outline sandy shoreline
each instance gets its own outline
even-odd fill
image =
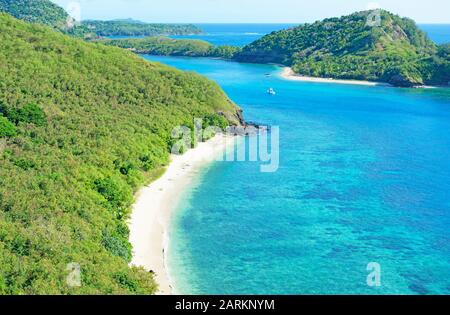
[[[144,267],[146,270],[155,272],[155,279],[159,286],[159,294],[166,295],[175,293],[170,279],[170,275],[165,260],[169,238],[168,231],[172,211],[176,206],[183,191],[187,188],[201,168],[212,162],[223,153],[228,146],[234,143],[235,137],[223,135],[218,135],[205,143],[200,143],[197,147],[188,151],[182,155],[172,155],[170,164],[163,176],[159,179],[142,189],[139,193],[129,221],[130,235],[130,242],[133,247],[133,257],[131,265]]]
[[[289,67],[284,67],[283,71],[281,72],[280,76],[287,80],[300,81],[308,82],[325,83],[348,84],[354,85],[375,86],[383,86],[390,87],[391,85],[387,83],[358,80],[344,80],[328,78],[308,77],[295,74],[293,70]]]

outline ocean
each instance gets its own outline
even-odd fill
[[[404,89],[287,81],[278,76],[282,68],[271,65],[244,64],[215,59],[142,56],[147,59],[164,63],[183,70],[195,71],[217,82],[235,103],[242,107],[247,120],[280,127],[280,168],[275,173],[262,173],[258,162],[215,162],[203,170],[189,190],[185,192],[173,216],[168,253],[168,266],[177,293],[194,294],[450,294],[450,151],[450,89]],[[372,270],[367,267],[379,266],[379,283],[367,282]],[[228,44],[242,43],[247,29],[240,35],[228,35]],[[270,86],[276,91],[276,95],[266,94]],[[240,33],[234,29],[228,33]]]
[[[227,45],[244,46],[254,41],[271,32],[293,27],[299,24],[197,24],[197,26],[203,30],[205,34],[180,36],[172,36],[172,38],[191,39],[199,39],[207,41],[215,45]],[[418,24],[419,28],[426,32],[432,40],[439,44],[450,43],[450,24]]]
[[[195,39],[207,41],[214,45],[232,45],[242,47],[259,39],[263,36],[272,32],[281,30],[297,26],[298,24],[196,24],[199,28],[203,30],[204,34],[192,35],[186,35],[170,36],[171,38],[182,39]],[[426,32],[431,39],[438,44],[450,43],[450,24],[418,24],[419,28]],[[108,36],[108,38],[114,39],[135,38],[142,38],[146,36]]]
[[[263,36],[272,32],[296,26],[295,24],[196,24],[199,28],[203,30],[204,34],[195,35],[171,36],[172,38],[185,39],[198,39],[207,41],[215,45],[232,45],[242,47],[250,43],[259,39]]]
[[[438,44],[450,43],[450,25],[448,24],[420,24],[419,27],[420,28],[427,33],[430,39],[431,39]]]

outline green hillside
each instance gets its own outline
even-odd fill
[[[46,27],[17,20],[5,14],[0,15],[0,294],[139,294],[155,292],[155,285],[152,275],[143,270],[129,267],[131,248],[128,242],[128,229],[125,221],[129,215],[134,193],[145,183],[160,175],[168,161],[172,127],[179,125],[193,126],[193,117],[207,117],[208,121],[224,122],[226,117],[231,123],[240,124],[240,112],[216,84],[196,74],[182,72],[160,64],[148,62],[122,49],[84,42],[53,31]],[[66,281],[69,271],[67,267],[71,262],[81,266],[82,287],[70,287]]]
[[[136,53],[145,54],[178,56],[201,57],[218,57],[230,59],[241,50],[237,47],[229,46],[215,46],[208,42],[201,40],[177,39],[173,39],[165,37],[146,37],[142,38],[105,40],[101,42],[107,45],[119,47],[131,50]]]
[[[294,28],[272,33],[245,47],[235,58],[240,61],[263,63],[273,62],[291,66],[296,73],[307,76],[340,78],[345,79],[357,79],[389,82],[395,85],[402,86],[422,85],[429,82],[444,84],[449,82],[432,76],[428,69],[426,73],[421,72],[427,67],[421,66],[424,61],[435,55],[436,51],[436,45],[428,39],[425,33],[418,29],[412,20],[405,18],[401,18],[386,11],[380,11],[381,22],[380,26],[371,26],[366,23],[373,11],[363,11],[339,18],[331,18]]]
[[[69,17],[65,10],[57,5],[48,0],[0,0],[0,12],[4,12],[22,20],[33,23],[38,23],[61,28],[65,25],[68,18]]]
[[[425,82],[430,85],[435,85],[450,86],[450,44],[443,44],[438,47],[437,53],[427,58],[420,60],[418,66],[419,70],[423,77]]]

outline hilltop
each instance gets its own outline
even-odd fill
[[[193,117],[205,118],[205,124],[241,124],[240,111],[214,82],[193,73],[187,73],[156,63],[151,63],[125,50],[75,39],[40,25],[25,23],[5,14],[0,14],[0,154],[0,294],[148,294],[156,291],[153,275],[141,269],[128,267],[131,257],[127,223],[134,193],[144,184],[160,176],[169,161],[169,150],[173,140],[171,134],[174,127],[180,125],[193,126]],[[69,286],[67,279],[70,271],[67,267],[80,265],[82,286]]]
[[[295,72],[301,75],[317,77],[330,77],[340,79],[353,79],[388,82],[397,86],[410,86],[426,84],[430,82],[443,84],[447,84],[450,78],[437,80],[435,75],[430,74],[429,70],[436,65],[429,59],[436,55],[438,48],[416,25],[411,19],[403,18],[383,10],[359,12],[338,18],[331,18],[285,30],[274,32],[244,47],[241,52],[236,55],[235,59],[244,62],[267,63],[278,63],[292,67]],[[380,21],[372,18],[378,14]]]
[[[16,18],[32,23],[38,23],[58,28],[63,28],[70,17],[64,9],[48,0],[0,0],[0,12],[4,12],[9,14]]]

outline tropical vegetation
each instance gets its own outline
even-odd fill
[[[240,48],[232,46],[215,46],[203,40],[179,39],[174,39],[166,37],[148,37],[144,38],[128,38],[124,39],[102,40],[101,42],[107,45],[115,46],[131,50],[136,53],[144,54],[161,55],[200,57],[217,57],[231,59],[240,51]]]
[[[129,216],[134,194],[142,186],[160,175],[169,161],[169,151],[173,142],[172,129],[179,125],[193,126],[194,118],[205,118],[204,128],[211,122],[241,123],[240,112],[215,83],[193,73],[182,72],[160,64],[148,62],[125,50],[96,43],[88,43],[37,24],[29,24],[0,12],[0,294],[147,294],[155,292],[156,286],[152,274],[140,268],[129,267],[132,253],[126,221]],[[71,286],[67,279],[74,263],[81,268],[81,286]]]
[[[39,23],[58,28],[63,28],[65,25],[69,16],[64,9],[48,0],[0,0],[0,12],[5,12],[19,19],[32,23]]]
[[[274,32],[246,46],[234,57],[239,61],[265,63],[277,63],[291,66],[295,72],[302,75],[318,77],[328,77],[346,79],[356,79],[388,82],[398,86],[408,86],[428,84],[434,84],[447,85],[450,80],[447,57],[442,55],[443,47],[439,50],[423,31],[419,30],[414,22],[407,18],[402,18],[383,10],[359,12],[339,18],[331,18],[285,30]]]

